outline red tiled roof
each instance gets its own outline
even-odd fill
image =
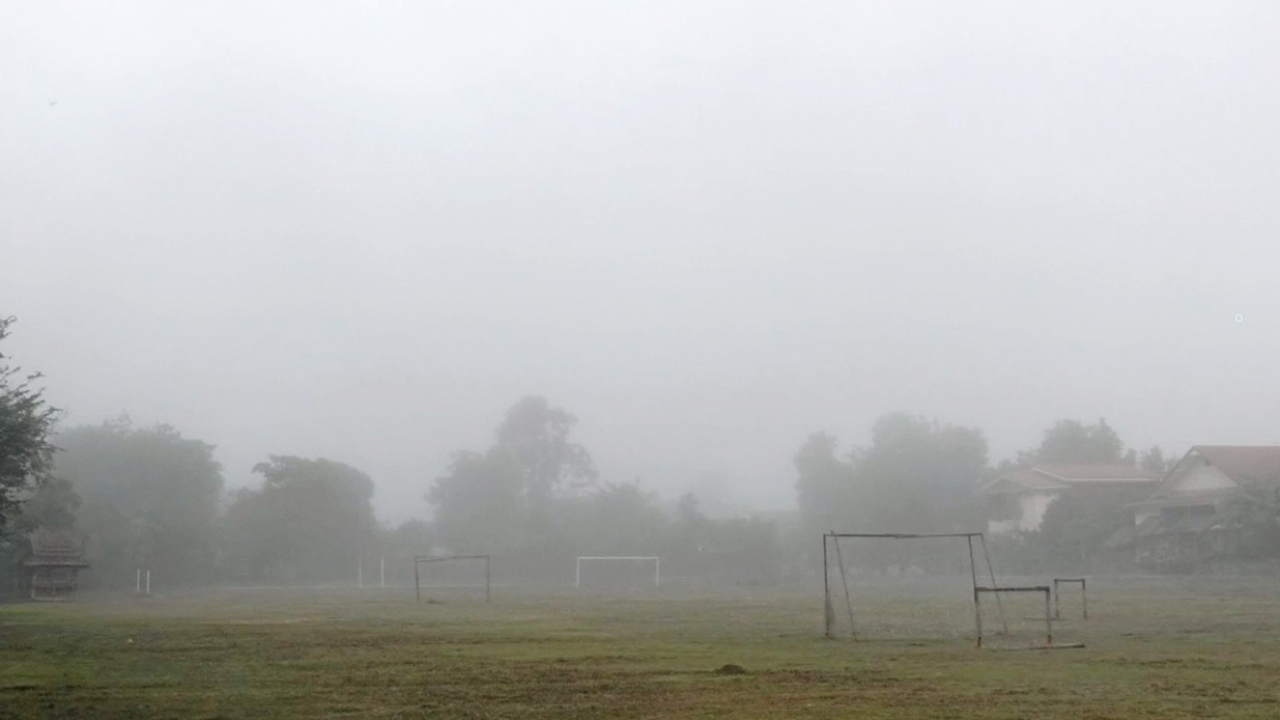
[[[1073,480],[1110,481],[1130,482],[1135,481],[1158,481],[1161,476],[1144,470],[1130,464],[1120,463],[1110,463],[1106,464],[1043,464],[1035,466],[1034,470],[1069,483]]]
[[[1056,490],[1064,488],[1063,484],[1038,472],[1031,468],[1022,467],[1013,469],[1002,474],[981,488],[981,492],[989,494],[999,494],[1010,490],[998,490],[997,487],[1002,484],[1007,484],[1030,490]]]
[[[1190,451],[1198,454],[1210,464],[1235,481],[1262,480],[1280,476],[1280,446],[1194,446]]]
[[[1019,492],[1015,489],[999,487],[1003,485],[1033,491],[1047,491],[1060,490],[1073,486],[1096,484],[1101,485],[1114,483],[1127,485],[1147,483],[1157,484],[1162,476],[1148,472],[1129,464],[1100,464],[1049,464],[1015,468],[1002,474],[981,488],[981,493],[992,494]]]

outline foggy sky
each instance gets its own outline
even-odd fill
[[[167,422],[216,445],[231,485],[250,483],[249,467],[270,453],[331,457],[364,469],[376,480],[378,515],[393,522],[430,513],[421,496],[457,448],[486,448],[505,409],[523,394],[542,394],[580,416],[578,435],[611,481],[641,480],[667,496],[692,488],[765,509],[794,506],[792,454],[810,431],[824,429],[861,444],[879,413],[902,409],[984,429],[995,461],[1033,445],[1056,417],[1107,418],[1130,446],[1278,443],[1280,175],[1280,9],[1272,2],[555,2],[325,3],[298,2],[0,3],[0,312],[20,317],[6,352],[45,375],[49,395],[76,425],[128,412],[139,425]]]

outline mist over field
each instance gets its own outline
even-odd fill
[[[10,3],[0,24],[0,312],[20,318],[6,351],[40,372],[66,428],[129,415],[138,427],[166,423],[215,446],[229,488],[262,483],[251,469],[272,454],[338,459],[369,474],[377,517],[392,524],[432,515],[424,495],[461,449],[485,450],[510,406],[538,394],[578,416],[573,439],[589,449],[602,479],[641,483],[670,501],[689,490],[719,512],[796,508],[794,454],[815,430],[838,436],[841,451],[870,444],[877,417],[900,410],[982,430],[991,464],[1035,446],[1057,418],[1106,419],[1133,448],[1275,442],[1280,288],[1273,278],[1280,184],[1280,9],[1269,3],[687,3],[649,3]]]
[[[1274,718],[1280,703],[1280,372],[1280,3],[1269,0],[871,2],[724,0],[0,1],[0,718],[294,717],[749,718]]]

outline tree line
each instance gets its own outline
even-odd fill
[[[487,452],[457,452],[446,474],[430,483],[424,496],[436,509],[433,522],[413,520],[391,529],[378,523],[371,505],[375,484],[365,472],[335,460],[274,455],[253,468],[261,485],[227,492],[213,444],[186,437],[171,426],[137,427],[127,417],[66,429],[51,438],[57,451],[48,476],[32,485],[14,518],[17,531],[56,527],[82,536],[90,568],[85,577],[88,586],[131,588],[137,569],[146,569],[169,587],[209,583],[352,583],[361,564],[371,574],[385,560],[392,583],[411,578],[411,557],[417,553],[490,554],[504,561],[507,576],[566,578],[576,555],[663,555],[666,572],[752,581],[772,581],[774,526],[755,520],[713,521],[699,510],[696,498],[687,494],[669,511],[638,482],[601,483],[587,450],[569,439],[574,417],[539,397],[527,397],[512,406]],[[20,559],[16,543],[8,559]]]
[[[173,586],[214,581],[244,583],[352,582],[357,567],[387,559],[393,583],[411,577],[411,556],[428,552],[495,555],[509,574],[563,580],[577,555],[661,555],[668,574],[734,582],[771,582],[808,573],[815,562],[812,538],[822,531],[931,532],[970,530],[986,526],[985,510],[975,490],[980,482],[1018,464],[1128,462],[1162,473],[1169,462],[1157,446],[1140,454],[1128,449],[1104,419],[1092,424],[1063,419],[1047,429],[1040,445],[992,467],[983,431],[904,413],[886,413],[872,425],[869,445],[842,449],[834,435],[815,432],[794,454],[797,512],[788,517],[712,519],[700,510],[697,497],[687,494],[668,506],[640,483],[602,480],[588,449],[574,440],[575,415],[539,396],[522,397],[501,418],[488,448],[457,451],[443,475],[424,484],[424,499],[433,507],[433,518],[385,528],[373,512],[374,481],[363,471],[333,459],[272,455],[253,468],[260,484],[228,492],[212,445],[166,425],[138,428],[126,416],[100,424],[58,429],[58,416],[34,381],[0,353],[0,562],[11,565],[25,553],[23,535],[38,526],[67,529],[83,538],[92,584],[127,587],[141,567]],[[1068,499],[1052,504],[1039,533],[1007,541],[1001,550],[1019,562],[1040,564],[1099,552],[1108,534],[1125,519],[1118,503],[1084,504]],[[0,322],[0,340],[6,337],[12,319]],[[876,562],[891,565],[896,556],[884,553]]]
[[[0,571],[14,588],[17,564],[30,553],[28,534],[38,527],[68,531],[82,538],[89,569],[84,585],[123,588],[132,586],[136,571],[143,568],[168,587],[206,583],[350,583],[360,568],[387,567],[391,583],[412,578],[411,556],[432,553],[495,555],[508,575],[564,580],[576,555],[660,555],[666,572],[756,583],[776,580],[779,541],[775,524],[759,519],[714,520],[700,510],[697,498],[688,494],[668,508],[638,481],[618,483],[601,480],[589,451],[571,437],[577,418],[536,395],[518,400],[501,419],[488,449],[457,451],[443,476],[424,483],[424,499],[434,508],[431,521],[413,520],[392,528],[379,523],[373,511],[374,480],[361,470],[334,459],[271,455],[253,468],[260,482],[253,487],[228,490],[212,444],[185,435],[173,426],[138,427],[126,415],[100,424],[59,428],[59,411],[46,402],[42,391],[0,354]],[[0,340],[7,335],[11,320],[0,323]]]

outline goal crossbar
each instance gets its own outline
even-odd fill
[[[489,604],[491,597],[491,557],[487,555],[462,555],[446,556],[417,555],[413,556],[414,568],[415,597],[417,602],[421,604],[420,566],[426,564],[454,561],[466,561],[483,560],[485,569],[484,587],[485,591],[485,602]]]
[[[983,538],[985,534],[980,532],[964,533],[911,534],[901,533],[844,533],[828,532],[825,536],[840,538],[870,538],[895,539],[953,538]]]
[[[1081,591],[1081,596],[1083,613],[1082,617],[1088,620],[1087,579],[1082,577],[1074,578],[1059,578],[1055,577],[1053,580],[1053,593],[1054,615],[1055,619],[1061,619],[1060,596],[1060,586],[1063,584],[1079,584]]]
[[[575,588],[580,588],[581,584],[581,569],[583,561],[653,561],[655,565],[654,574],[654,583],[655,587],[660,586],[660,557],[656,556],[579,556],[576,558],[575,579]]]

